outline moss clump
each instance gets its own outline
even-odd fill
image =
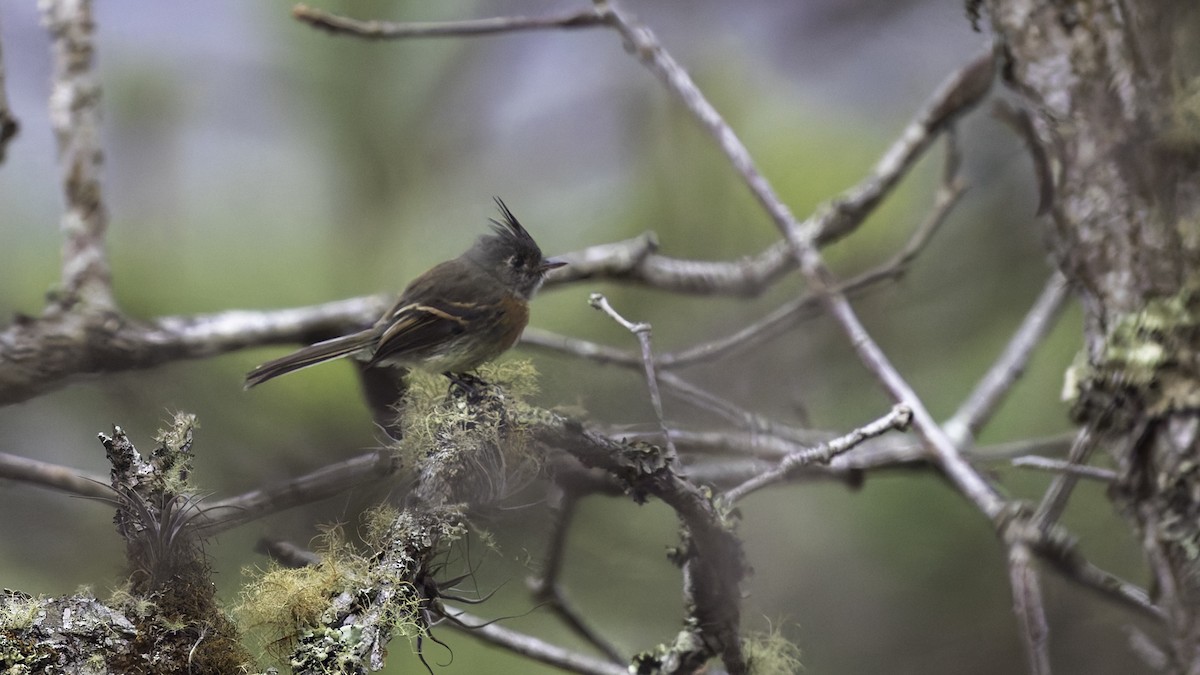
[[[297,569],[275,567],[267,570],[243,590],[242,602],[236,609],[239,618],[247,626],[261,635],[262,648],[276,660],[284,661],[294,646],[300,629],[318,626],[322,612],[329,607],[330,599],[345,589],[349,578],[344,568],[330,557],[320,564]]]
[[[366,565],[345,542],[339,528],[326,529],[320,541],[321,562],[315,565],[292,569],[274,565],[263,571],[247,569],[245,575],[257,578],[243,588],[240,603],[234,611],[244,625],[258,634],[261,645],[266,652],[279,661],[286,661],[288,654],[294,647],[300,630],[319,626],[322,614],[330,607],[330,599],[349,588],[353,579],[366,573]]]
[[[32,626],[39,615],[43,602],[41,598],[16,591],[4,590],[0,595],[0,630],[23,630]]]
[[[779,675],[799,673],[803,670],[800,648],[785,638],[779,630],[772,627],[768,631],[750,636],[743,640],[743,647],[747,660],[750,675]]]
[[[446,378],[417,372],[410,373],[400,426],[400,439],[394,449],[402,464],[415,470],[420,476],[423,488],[431,494],[438,494],[440,503],[460,502],[478,506],[494,504],[527,484],[540,469],[540,460],[532,451],[527,426],[521,423],[522,411],[529,408],[524,398],[537,392],[536,372],[529,361],[509,361],[501,364],[487,364],[479,369],[474,391],[465,394],[456,387],[447,388]]]
[[[154,438],[157,445],[151,454],[150,459],[156,470],[155,478],[159,483],[163,492],[167,494],[186,494],[190,488],[187,481],[190,473],[192,460],[191,449],[195,432],[200,426],[197,418],[193,413],[175,412],[168,428],[158,430]]]
[[[329,672],[355,672],[363,655],[360,648],[366,631],[375,628],[354,623],[343,624],[344,618],[374,613],[381,619],[378,624],[384,630],[410,638],[424,633],[420,615],[421,599],[415,587],[404,578],[416,572],[378,564],[379,549],[390,539],[404,539],[407,533],[397,531],[397,523],[403,523],[404,514],[382,508],[368,513],[364,522],[364,541],[372,552],[361,552],[346,542],[339,527],[327,529],[320,542],[321,563],[294,569],[273,566],[264,571],[247,571],[247,575],[258,576],[242,590],[241,604],[234,610],[244,625],[257,634],[261,646],[271,657],[294,668],[334,668]]]

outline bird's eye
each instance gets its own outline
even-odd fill
[[[522,256],[518,256],[514,255],[516,256],[511,256],[508,260],[510,266],[515,269],[519,269],[525,266],[525,260]]]

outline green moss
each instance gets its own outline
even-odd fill
[[[351,577],[346,567],[333,556],[328,556],[318,565],[295,569],[273,567],[260,574],[257,579],[243,589],[241,603],[235,610],[241,622],[257,634],[265,651],[273,657],[282,661],[293,648],[301,632],[317,628],[323,612],[329,607],[330,599],[346,588]]]
[[[395,591],[385,606],[376,608],[383,612],[382,629],[410,638],[422,634],[425,629],[420,620],[421,599],[414,587],[402,579],[417,571],[385,569],[374,563],[377,552],[389,543],[408,536],[406,514],[381,507],[365,515],[363,526],[363,538],[368,550],[360,552],[344,540],[339,526],[327,529],[320,542],[321,563],[294,569],[273,566],[264,571],[247,570],[247,574],[255,578],[243,588],[240,605],[234,610],[243,625],[255,634],[264,651],[281,663],[287,662],[294,668],[333,668],[332,672],[354,672],[353,667],[361,657],[356,650],[364,629],[357,625],[337,626],[340,614],[347,611],[347,603],[374,602],[372,598],[360,597],[364,590],[391,586]],[[295,655],[301,643],[305,647],[302,658]],[[316,659],[314,663],[296,662],[295,658]]]

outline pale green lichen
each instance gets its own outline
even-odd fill
[[[44,602],[42,598],[14,592],[6,592],[0,599],[0,630],[23,630],[31,627],[41,614]]]
[[[1200,294],[1186,288],[1173,296],[1152,299],[1139,311],[1128,314],[1110,322],[1101,356],[1090,359],[1082,352],[1067,371],[1064,384],[1064,399],[1072,403],[1075,416],[1082,420],[1112,417],[1107,423],[1117,426],[1140,412],[1154,416],[1161,416],[1174,411],[1200,408],[1200,390],[1194,384],[1200,377]]]
[[[778,629],[773,626],[765,632],[753,634],[743,640],[743,649],[746,657],[750,675],[791,675],[803,671],[800,648],[792,642],[786,639]]]
[[[449,390],[446,378],[417,372],[410,373],[407,381],[408,389],[401,405],[400,438],[394,449],[402,465],[421,474],[423,482],[436,482],[425,487],[444,490],[450,501],[463,501],[478,505],[491,504],[514,492],[536,474],[540,467],[539,458],[534,452],[522,411],[529,409],[524,399],[537,392],[536,371],[529,361],[509,361],[499,364],[488,364],[479,369],[478,376],[483,383],[469,397]]]
[[[175,412],[167,428],[159,429],[154,438],[157,445],[151,454],[150,461],[157,468],[156,478],[164,493],[172,495],[185,494],[191,491],[188,480],[192,462],[191,447],[193,443],[195,430],[200,428],[197,416],[191,413]]]
[[[412,537],[421,538],[424,534],[404,528],[414,526],[406,516],[385,507],[367,513],[364,518],[363,538],[368,550],[360,551],[345,541],[340,527],[330,527],[324,532],[318,547],[321,557],[319,564],[293,569],[273,566],[264,571],[247,570],[247,575],[257,577],[242,590],[241,602],[234,611],[243,624],[254,634],[264,651],[277,660],[298,667],[296,659],[305,659],[305,664],[342,667],[350,664],[345,659],[360,659],[356,647],[363,638],[363,627],[356,624],[337,626],[344,608],[336,599],[346,597],[357,603],[362,592],[386,586],[394,590],[387,605],[377,609],[383,614],[379,629],[406,637],[418,636],[425,630],[420,617],[421,599],[413,586],[403,579],[416,574],[415,561],[408,561],[414,569],[385,569],[372,559],[378,550]],[[446,525],[446,531],[454,531],[454,525]],[[302,643],[304,650],[295,650]]]

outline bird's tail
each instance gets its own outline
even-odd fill
[[[276,377],[321,363],[344,357],[368,347],[376,337],[372,329],[368,329],[360,332],[328,340],[314,344],[282,357],[262,364],[247,374],[244,387],[248,389]]]

